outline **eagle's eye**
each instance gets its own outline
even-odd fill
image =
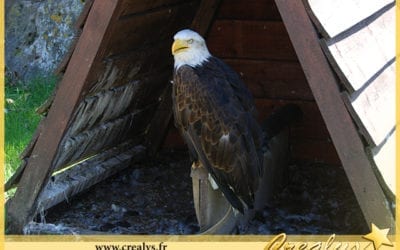
[[[194,40],[192,39],[190,39],[186,42],[188,42],[188,44],[192,44]]]

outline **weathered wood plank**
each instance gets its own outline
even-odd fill
[[[382,185],[386,190],[389,194],[388,196],[392,198],[392,202],[394,202],[394,194],[396,194],[396,133],[395,131],[389,135],[389,136],[383,144],[383,145],[371,149],[372,156],[380,174],[382,179],[378,178],[381,182]]]
[[[187,149],[187,147],[184,142],[179,131],[177,129],[172,122],[170,122],[165,138],[161,146],[164,148],[169,148],[182,150]]]
[[[52,177],[52,180],[47,185],[39,197],[38,208],[41,210],[46,210],[64,201],[85,190],[116,173],[130,166],[132,162],[137,162],[145,158],[145,147],[140,145],[136,146],[131,143],[125,143],[117,148],[113,148],[100,154],[95,156],[88,160],[64,171]]]
[[[152,11],[156,11],[158,9],[168,7],[172,7],[176,5],[183,3],[187,1],[181,0],[159,0],[145,1],[141,1],[123,0],[122,3],[122,8],[121,17],[124,18],[129,15],[136,15],[141,14]]]
[[[85,24],[88,16],[93,5],[94,0],[86,0],[85,4],[82,10],[80,15],[76,21],[75,26],[76,29],[79,30],[83,29],[83,27]]]
[[[85,130],[90,130],[95,126],[117,118],[118,117],[126,113],[134,97],[137,93],[139,86],[139,82],[130,82],[128,84],[100,92],[95,95],[86,97],[79,105],[75,113],[75,119],[68,129],[68,135],[73,136]]]
[[[359,89],[371,79],[395,57],[395,8],[393,7],[373,22],[357,32],[339,41],[331,40],[327,41],[323,40],[322,43],[327,55],[339,76],[341,80],[345,83],[347,88],[351,91],[355,91]]]
[[[294,160],[297,161],[315,162],[327,164],[340,166],[341,163],[334,145],[332,141],[326,140],[321,140],[302,138],[295,138],[295,137],[290,140],[291,146],[291,155]]]
[[[260,124],[275,110],[278,108],[288,104],[293,103],[299,106],[303,113],[302,121],[291,126],[291,136],[298,138],[305,138],[315,140],[324,140],[329,141],[330,137],[317,105],[315,102],[287,100],[267,99],[262,99],[258,98],[254,100],[258,111],[259,120]]]
[[[281,19],[279,12],[274,1],[272,0],[266,0],[262,1],[256,0],[250,0],[246,1],[240,0],[222,0],[221,4],[216,18],[218,19],[253,20],[261,20],[280,21]]]
[[[74,51],[79,38],[83,27],[85,23],[91,8],[93,4],[94,0],[89,0],[87,1],[86,1],[80,15],[76,21],[74,27],[77,33],[74,38],[67,52],[64,56],[62,60],[54,71],[55,75],[60,75],[64,73]]]
[[[55,70],[53,71],[55,75],[59,76],[63,74],[64,73],[74,51],[80,35],[80,31],[76,31],[77,34],[74,37],[69,47],[67,52],[65,53],[63,58]]]
[[[151,45],[159,41],[164,41],[171,38],[178,30],[189,27],[196,10],[198,1],[194,1],[192,0],[176,6],[160,8],[153,12],[149,12],[142,15],[137,15],[129,16],[129,18],[124,18],[117,21],[108,49],[108,54],[113,55],[125,53],[139,46]]]
[[[149,77],[149,75],[154,75],[160,72],[170,71],[173,64],[172,57],[170,53],[170,43],[171,37],[167,40],[158,42],[148,46],[140,46],[129,52],[115,56],[108,57],[104,59],[102,67],[99,71],[99,76],[92,85],[88,94],[93,95],[100,91],[102,91],[124,85],[132,81],[137,81],[142,82],[144,78]]]
[[[22,161],[20,165],[17,169],[5,184],[5,191],[7,191],[11,189],[11,188],[15,188],[17,184],[18,184],[27,164],[27,161],[33,150],[39,137],[39,136],[42,132],[44,121],[47,118],[43,118],[39,123],[36,130],[31,139],[29,143],[19,157]]]
[[[5,184],[4,189],[5,193],[6,192],[17,186],[19,182],[27,164],[27,159],[22,159],[20,164],[13,174],[7,181]]]
[[[52,163],[60,143],[68,125],[70,119],[77,104],[82,96],[81,92],[93,67],[85,67],[81,66],[83,61],[87,65],[92,65],[101,55],[102,51],[100,48],[108,38],[109,34],[110,25],[115,17],[114,13],[118,4],[118,0],[112,0],[108,1],[96,1],[93,5],[80,39],[72,56],[71,61],[59,86],[58,93],[63,93],[55,98],[54,103],[48,114],[44,125],[46,128],[40,136],[38,140],[19,183],[18,188],[14,196],[7,205],[7,233],[21,233],[24,225],[30,221],[37,211],[37,198],[50,177],[53,167]]]
[[[207,33],[216,11],[220,4],[220,0],[203,0],[199,6],[194,17],[192,22],[190,28],[194,30],[203,36],[203,37],[207,37]]]
[[[344,168],[365,218],[368,223],[374,222],[378,227],[383,228],[391,227],[392,234],[395,226],[392,212],[388,205],[386,198],[375,175],[370,162],[366,156],[363,144],[354,126],[352,119],[343,103],[338,87],[336,78],[320,46],[318,36],[307,14],[305,7],[301,1],[281,0],[276,0],[277,5],[289,34],[299,59],[319,107]]]
[[[329,1],[323,0],[305,0],[305,2],[317,26],[326,38],[331,38],[341,33],[372,15],[380,9],[393,2],[393,0],[367,0],[369,1],[361,0],[333,0]]]
[[[118,144],[127,139],[126,133],[134,122],[135,118],[135,114],[129,114],[125,116],[109,122],[100,124],[96,127],[88,131],[85,131],[75,136],[66,137],[60,146],[59,154],[54,164],[56,170],[67,165],[85,158],[112,146]]]
[[[157,110],[151,122],[149,127],[147,140],[146,145],[149,149],[149,154],[155,154],[159,149],[165,139],[168,130],[168,126],[172,119],[173,114],[172,113],[172,97],[171,99],[172,91],[172,84],[170,84],[164,89],[164,93],[160,97],[160,102],[158,106]]]
[[[74,136],[70,136],[67,134],[61,143],[60,149],[54,162],[54,167],[56,171],[66,166],[85,159],[93,155],[104,151],[115,146],[140,135],[143,134],[151,118],[148,114],[153,114],[155,106],[153,105],[145,109],[127,114],[114,120],[109,121],[105,123],[100,123],[95,127],[90,130],[86,130]]]
[[[165,88],[169,84],[168,80],[171,74],[171,71],[156,72],[156,71],[152,73],[155,75],[148,75],[140,80],[142,81],[140,85],[137,93],[134,98],[130,108],[133,109],[143,109],[149,105],[156,104],[160,101],[159,98]]]
[[[395,96],[395,90],[396,86],[395,81],[395,65],[394,63],[388,67],[372,82],[358,93],[357,91],[350,96],[346,93],[344,97],[345,103],[347,104],[348,108],[359,127],[363,129],[363,134],[371,145],[378,145],[382,143],[395,125],[395,111],[396,107]]]
[[[297,61],[296,55],[290,42],[289,37],[282,22],[260,21],[216,20],[213,24],[207,39],[208,46],[212,54],[221,58],[240,58],[263,59]]]
[[[284,61],[255,60],[241,59],[225,59],[224,61],[229,65],[237,72],[238,72],[242,79],[256,98],[286,99],[297,100],[308,100],[310,101],[314,99],[303,72],[301,66],[298,62]]]

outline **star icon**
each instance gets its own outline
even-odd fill
[[[368,240],[373,242],[374,248],[375,250],[379,249],[381,245],[392,246],[393,246],[392,242],[387,238],[387,235],[390,229],[389,228],[383,229],[379,229],[375,224],[371,223],[371,229],[372,229],[371,233],[368,234],[362,237]]]

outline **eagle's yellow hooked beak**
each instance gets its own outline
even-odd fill
[[[189,48],[188,43],[188,42],[184,40],[180,40],[178,39],[173,42],[171,50],[173,55],[175,55],[175,54],[180,52],[181,51],[186,49]]]

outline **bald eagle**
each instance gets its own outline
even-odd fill
[[[172,47],[172,53],[174,57],[173,88],[172,98],[175,123],[188,147],[195,166],[205,167],[209,174],[211,181],[216,183],[218,187],[233,207],[242,213],[247,209],[253,207],[255,193],[262,175],[263,155],[262,149],[263,139],[263,133],[256,119],[256,110],[252,96],[236,72],[221,60],[211,55],[203,38],[197,33],[188,29],[176,33]]]

